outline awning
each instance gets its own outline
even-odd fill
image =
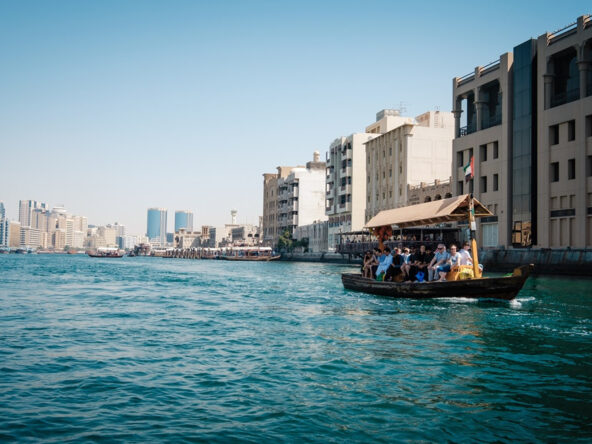
[[[383,226],[387,226],[396,225],[401,228],[424,225],[428,225],[440,223],[468,220],[468,215],[470,199],[470,195],[466,194],[460,196],[394,209],[381,211],[366,224],[366,228],[375,228]],[[493,216],[493,214],[482,204],[478,200],[473,198],[475,213],[476,218],[480,217]]]

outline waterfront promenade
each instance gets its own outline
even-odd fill
[[[396,300],[343,290],[339,274],[354,267],[314,263],[244,263],[156,258],[93,259],[82,255],[1,255],[0,264],[0,440],[59,442],[70,440],[175,441],[188,440],[215,441],[299,442],[485,441],[585,441],[592,438],[592,372],[590,279],[531,277],[515,302],[498,304],[439,300],[428,301]]]

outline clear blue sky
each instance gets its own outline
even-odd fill
[[[376,111],[404,103],[411,117],[434,107],[450,111],[452,79],[490,62],[528,38],[561,28],[592,9],[589,1],[487,2],[449,2],[341,1],[330,2],[227,1],[223,2],[173,1],[0,1],[0,200],[5,202],[9,218],[18,218],[18,199],[33,199],[66,206],[71,213],[88,216],[90,223],[101,224],[118,221],[138,235],[146,230],[146,209],[151,206],[168,207],[170,232],[174,209],[192,209],[196,226],[229,222],[231,208],[237,208],[240,222],[256,223],[262,212],[262,173],[275,171],[277,165],[305,164],[316,149],[324,153],[334,137],[360,131],[374,120]]]

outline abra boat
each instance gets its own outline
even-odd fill
[[[478,299],[490,299],[511,300],[519,293],[534,267],[532,264],[519,266],[510,276],[489,278],[483,277],[479,266],[475,236],[476,226],[475,218],[491,216],[493,214],[470,194],[461,196],[380,212],[367,223],[366,227],[372,229],[379,241],[379,247],[383,250],[383,242],[392,234],[392,224],[402,228],[448,222],[468,220],[470,225],[473,272],[473,278],[462,280],[452,280],[415,283],[381,282],[356,274],[346,273],[342,274],[342,282],[345,289],[399,298],[443,298],[460,297]],[[454,279],[459,273],[448,275]]]
[[[233,247],[229,253],[219,257],[222,259],[232,261],[252,261],[265,262],[279,260],[281,256],[279,255],[273,255],[273,250],[269,247]]]
[[[100,247],[94,250],[87,251],[87,256],[95,258],[120,258],[124,256],[124,252],[116,248]]]

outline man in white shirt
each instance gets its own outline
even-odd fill
[[[460,265],[473,265],[473,264],[470,252],[470,246],[469,242],[465,241],[463,244],[462,248],[459,253],[461,257],[460,261]]]

